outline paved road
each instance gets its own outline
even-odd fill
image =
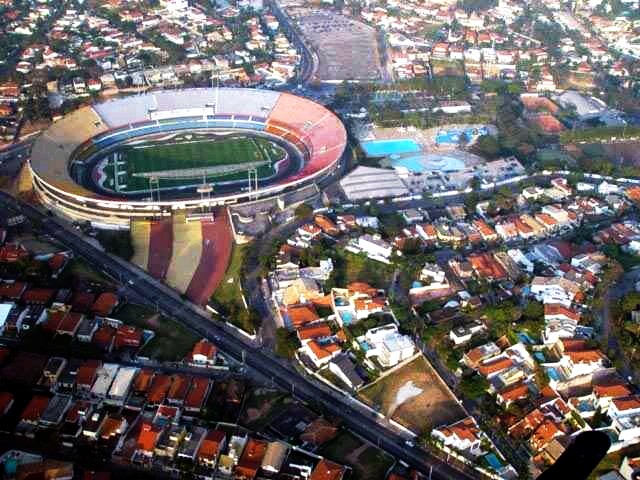
[[[344,396],[331,389],[304,376],[288,364],[273,356],[222,323],[216,321],[203,309],[183,299],[171,289],[155,280],[142,270],[123,260],[107,254],[84,240],[75,232],[63,227],[63,222],[48,216],[31,206],[21,203],[5,193],[0,193],[0,208],[21,212],[45,233],[50,235],[73,251],[115,278],[119,278],[130,294],[140,298],[149,306],[156,306],[164,313],[176,319],[199,335],[217,344],[226,354],[243,363],[250,369],[271,381],[301,400],[320,407],[328,413],[342,419],[344,425],[374,444],[378,445],[394,457],[407,463],[425,474],[431,473],[433,479],[463,479],[478,478],[479,474],[474,471],[463,472],[463,468],[439,458],[433,453],[417,448],[407,446],[408,435],[397,430],[371,412],[365,409],[349,396]]]

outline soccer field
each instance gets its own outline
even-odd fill
[[[116,152],[118,181],[116,186],[114,158],[110,158],[103,170],[106,176],[104,185],[108,188],[122,192],[130,192],[143,191],[149,188],[150,178],[158,178],[160,188],[184,187],[202,184],[203,177],[209,182],[240,180],[247,178],[247,168],[256,168],[259,179],[275,174],[274,164],[286,156],[285,150],[274,143],[262,138],[250,137],[229,137],[219,139],[201,138],[175,139],[170,143],[150,143],[126,147]]]

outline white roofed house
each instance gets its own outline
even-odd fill
[[[607,357],[599,350],[588,346],[584,340],[562,339],[557,344],[561,356],[559,361],[553,364],[544,364],[547,366],[555,368],[556,371],[562,372],[565,377],[570,379],[582,376],[587,376],[605,368],[608,363]]]
[[[549,344],[553,344],[562,338],[573,338],[581,317],[580,313],[561,304],[547,303],[544,307],[545,328],[543,338],[545,343]]]
[[[452,448],[461,452],[467,452],[474,456],[479,456],[485,453],[482,449],[481,444],[482,442],[481,431],[475,420],[470,416],[452,424],[433,429],[431,435],[436,439],[444,443],[445,446]]]
[[[582,290],[579,284],[561,277],[543,277],[537,276],[532,280],[530,288],[531,294],[535,296],[537,300],[546,303],[558,303],[563,305],[568,308]]]
[[[370,348],[366,352],[366,357],[377,357],[378,361],[382,367],[389,368],[399,363],[412,357],[415,352],[415,346],[412,341],[408,336],[400,334],[395,323],[386,325],[371,329],[364,335],[366,341]]]
[[[383,240],[377,235],[374,236],[367,234],[358,237],[357,246],[371,258],[380,260],[388,263],[388,260],[392,253],[393,248],[391,244]]]
[[[640,438],[640,396],[636,395],[616,398],[612,400],[607,413],[612,420],[611,427],[617,432],[617,440],[614,444],[614,449],[616,446],[621,447],[637,443]]]

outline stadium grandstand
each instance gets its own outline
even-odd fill
[[[204,208],[274,196],[320,180],[335,171],[346,145],[346,132],[340,120],[331,112],[315,102],[291,94],[265,90],[221,88],[153,92],[116,99],[81,108],[57,121],[37,139],[33,148],[30,165],[35,190],[42,202],[50,209],[78,221],[88,221],[101,228],[128,228],[132,219],[156,221],[171,216],[173,212],[198,213]],[[135,177],[149,179],[149,191],[127,191],[125,187],[132,172],[119,152],[124,148],[138,149],[167,144],[180,142],[222,144],[225,138],[226,157],[234,157],[234,151],[245,153],[249,158],[220,165],[220,154],[195,156],[219,162],[211,165],[194,164],[193,145],[180,151],[191,158],[173,160],[167,173],[167,160],[155,169],[152,154],[130,156],[144,160],[146,170],[136,170]],[[150,186],[160,173],[169,178],[163,188]],[[179,179],[197,176],[200,184],[175,185]],[[104,178],[108,172],[115,187],[107,188]],[[285,150],[285,158],[274,158],[275,153]],[[239,137],[250,138],[241,145]]]

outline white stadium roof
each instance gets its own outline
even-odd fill
[[[340,182],[341,187],[348,199],[353,201],[358,200],[376,198],[383,198],[409,195],[409,190],[394,170],[369,167],[363,166],[359,166],[352,172],[343,178]]]
[[[221,88],[219,89],[202,89],[168,90],[121,98],[97,104],[94,108],[109,127],[113,128],[149,119],[149,111],[169,111],[196,108],[202,108],[208,105],[218,105],[215,109],[216,113],[267,117],[280,95],[280,92],[266,90]]]

